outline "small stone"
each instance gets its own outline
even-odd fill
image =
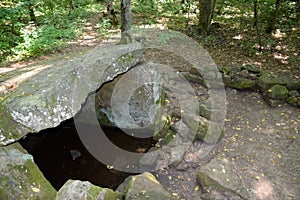
[[[289,91],[289,96],[294,97],[299,97],[300,95],[300,93],[296,90],[293,90]]]
[[[241,90],[253,88],[256,84],[257,83],[253,80],[245,78],[235,78],[237,79],[233,79],[229,85],[232,88]]]
[[[295,107],[299,106],[300,108],[300,98],[298,97],[290,96],[292,97],[287,98],[287,100],[286,100],[288,104],[292,105],[293,106],[297,106]]]
[[[241,70],[247,70],[247,71],[252,73],[259,74],[261,73],[261,70],[254,65],[248,64],[247,64],[243,66],[242,65]]]

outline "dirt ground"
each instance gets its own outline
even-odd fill
[[[241,177],[245,188],[250,192],[255,192],[257,199],[273,200],[278,199],[299,199],[300,172],[300,140],[299,136],[300,128],[300,109],[285,104],[275,108],[269,107],[263,100],[260,93],[256,92],[242,92],[231,89],[227,89],[227,116],[225,120],[225,134],[224,138],[207,157],[202,160],[199,165],[195,165],[184,170],[180,170],[173,168],[162,170],[156,173],[157,178],[170,192],[177,193],[181,199],[190,200],[201,200],[201,196],[202,192],[196,180],[196,174],[199,168],[204,165],[217,154],[221,154],[230,160],[234,160],[236,175]],[[215,194],[215,199],[231,199],[216,191],[211,191]]]

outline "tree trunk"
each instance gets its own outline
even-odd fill
[[[201,34],[208,34],[209,32],[209,30],[213,16],[214,11],[215,7],[216,0],[199,0],[199,26]]]
[[[275,6],[275,10],[272,13],[270,17],[270,19],[266,29],[266,33],[270,34],[271,33],[275,30],[275,24],[276,26],[277,17],[280,9],[281,1],[283,0],[276,0]]]
[[[254,18],[253,27],[257,27],[258,25],[258,8],[257,10],[258,4],[258,0],[254,0],[254,5],[253,9],[254,13]]]
[[[222,14],[222,11],[224,6],[225,0],[220,0],[219,5],[219,7],[217,11],[217,14],[220,15]]]
[[[253,10],[254,12],[254,20],[253,27],[255,28],[257,37],[257,41],[259,46],[259,51],[263,50],[262,49],[262,42],[259,28],[259,24],[258,21],[259,23],[258,12],[258,0],[254,0]]]
[[[34,15],[33,5],[28,5],[28,9],[30,18],[30,21],[34,22],[36,25],[37,20],[36,19],[35,13]]]
[[[115,12],[113,5],[113,0],[108,0],[107,3],[107,12],[108,18],[112,20],[112,25],[114,25],[114,26],[118,24],[118,19]]]
[[[69,9],[69,14],[71,14],[71,13],[75,8],[73,0],[69,0],[69,7],[70,11]]]
[[[131,43],[132,41],[131,24],[132,24],[131,7],[131,0],[121,0],[121,39],[120,43],[123,44]]]

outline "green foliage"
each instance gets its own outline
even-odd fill
[[[112,26],[112,23],[110,19],[101,19],[103,20],[99,23],[97,23],[96,27],[94,28],[96,28],[98,33],[103,36],[104,36],[108,35],[109,31],[108,33],[109,28],[113,27]]]
[[[24,59],[35,56],[39,56],[46,53],[55,51],[66,45],[66,42],[73,40],[81,34],[82,28],[89,18],[103,10],[104,6],[100,4],[93,3],[93,0],[74,0],[74,5],[76,9],[70,11],[69,0],[58,1],[50,0],[23,0],[19,1],[7,0],[0,4],[0,63],[3,62],[15,61]],[[33,8],[36,19],[36,24],[30,21],[29,9],[30,5]],[[109,27],[107,21],[104,20],[105,28]]]

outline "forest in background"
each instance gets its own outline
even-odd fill
[[[196,1],[188,0],[132,0],[133,26],[151,27],[157,25],[162,25],[167,28],[183,32],[197,40],[207,49],[216,49],[221,52],[231,50],[249,57],[257,55],[267,55],[276,58],[282,63],[290,63],[290,68],[299,70],[296,65],[299,52],[299,39],[300,1],[296,0],[246,0],[242,1],[236,0],[200,0]],[[120,1],[76,0],[5,0],[0,2],[0,66],[6,66],[15,62],[45,55],[67,47],[84,33],[83,27],[92,21],[93,28],[101,39],[107,37],[120,29],[120,16],[121,10]]]

